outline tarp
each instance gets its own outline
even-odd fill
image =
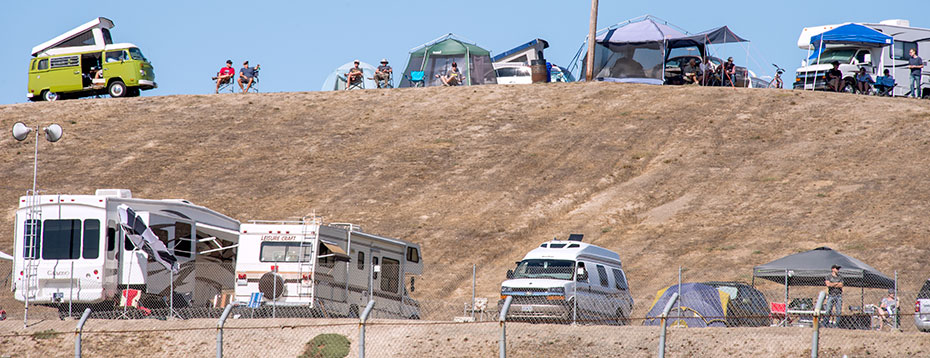
[[[435,75],[442,75],[451,69],[451,65],[454,61],[465,79],[463,85],[496,84],[496,73],[493,68],[489,51],[474,44],[463,40],[450,33],[435,40],[426,43],[411,50],[409,60],[401,78],[399,87],[412,87],[409,78],[411,71],[425,71],[424,82],[425,86],[441,86],[443,82]]]
[[[678,47],[704,45],[712,45],[742,42],[749,42],[749,40],[742,38],[736,34],[726,26],[719,27],[692,35],[684,35],[680,37],[668,39],[669,47]]]
[[[680,294],[677,304],[673,304],[673,307],[668,316],[668,325],[690,327],[726,327],[726,308],[729,302],[730,295],[711,286],[699,283],[685,283],[680,285]],[[679,285],[674,285],[658,291],[652,307],[647,314],[643,324],[653,326],[661,324],[660,315],[673,293],[679,292]]]
[[[147,256],[160,264],[175,274],[179,272],[179,266],[177,257],[172,254],[165,245],[153,232],[141,217],[138,216],[134,210],[125,204],[121,204],[117,208],[118,215],[120,219],[120,224],[125,234],[130,240],[136,248],[141,249]]]
[[[346,80],[345,75],[354,65],[354,61],[341,65],[336,69],[327,77],[322,86],[321,91],[325,91],[344,90]],[[372,78],[376,70],[374,66],[364,62],[360,62],[359,67],[363,70],[364,86],[366,89],[377,88],[376,84]]]
[[[844,286],[851,287],[882,288],[886,289],[895,287],[894,280],[868,265],[857,259],[839,252],[827,247],[820,247],[813,250],[787,256],[753,268],[753,276],[784,284],[787,274],[789,286],[825,286],[824,281],[827,275],[831,274],[831,265],[841,265],[840,274],[844,279]]]
[[[893,37],[887,35],[866,26],[854,23],[849,23],[811,37],[810,43],[814,52],[808,59],[814,59],[818,57],[827,44],[837,44],[852,45],[866,47],[881,47],[888,46],[893,44]]]

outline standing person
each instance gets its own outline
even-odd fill
[[[243,68],[240,69],[240,74],[239,78],[238,83],[243,93],[248,92],[254,82],[254,78],[256,74],[260,67],[260,65],[256,65],[253,69],[249,67],[249,61],[245,60],[243,64]]]
[[[217,80],[216,85],[216,89],[215,93],[219,93],[218,92],[220,85],[229,82],[234,75],[235,71],[232,65],[232,60],[227,60],[225,66],[220,70],[215,78]]]
[[[841,266],[834,264],[831,268],[831,273],[825,278],[825,284],[828,289],[828,293],[826,303],[826,307],[825,311],[828,316],[832,326],[836,327],[839,322],[839,318],[842,313],[842,291],[844,282],[843,278],[839,273]],[[831,313],[835,307],[836,311],[835,315]]]
[[[383,79],[384,83],[384,87],[388,87],[392,72],[392,68],[388,64],[388,60],[385,58],[381,60],[380,64],[377,68],[374,76],[374,80],[376,81],[378,88],[383,88],[381,82]]]
[[[911,71],[910,75],[911,85],[910,83],[911,91],[911,95],[915,98],[920,98],[921,93],[921,76],[922,68],[924,67],[922,58],[917,55],[917,51],[914,47],[909,50],[910,57],[908,67]]]

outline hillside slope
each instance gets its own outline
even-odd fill
[[[495,297],[506,270],[528,250],[550,237],[585,232],[585,240],[620,252],[633,289],[643,297],[676,280],[679,264],[688,269],[688,279],[751,279],[751,267],[785,255],[826,245],[857,257],[889,274],[898,271],[910,291],[929,275],[927,202],[930,197],[930,104],[923,101],[790,91],[648,86],[602,83],[563,84],[293,93],[209,95],[82,100],[0,106],[0,127],[7,131],[15,121],[54,121],[65,126],[65,139],[55,144],[40,142],[38,185],[52,192],[91,194],[95,188],[129,188],[140,198],[184,198],[242,220],[289,218],[315,212],[329,221],[354,221],[370,232],[421,242],[428,269],[418,284],[417,297],[432,299],[470,295],[470,265],[479,265],[478,295]],[[18,197],[31,187],[32,142],[17,143],[8,134],[0,136],[0,250],[11,252],[12,218]]]

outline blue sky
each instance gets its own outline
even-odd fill
[[[587,34],[590,1],[497,1],[475,0],[469,2],[336,0],[314,1],[121,1],[71,1],[49,0],[41,6],[29,1],[8,1],[0,15],[3,42],[7,46],[0,56],[0,68],[6,68],[5,80],[0,81],[0,104],[26,102],[27,67],[31,48],[100,15],[113,20],[116,26],[111,30],[115,42],[130,42],[139,46],[154,65],[159,89],[144,92],[142,96],[213,93],[210,78],[230,58],[238,67],[246,59],[262,65],[262,90],[267,92],[319,90],[327,75],[338,66],[357,58],[373,64],[385,56],[399,72],[406,64],[408,50],[451,31],[497,54],[539,36],[551,44],[545,55],[550,61],[567,67]],[[915,27],[930,27],[930,18],[917,15],[930,13],[930,1],[916,1],[900,6],[881,5],[870,1],[852,0],[841,3],[830,1],[753,1],[717,3],[728,7],[724,9],[698,6],[714,2],[669,0],[657,2],[600,1],[598,29],[642,14],[652,14],[693,33],[724,24],[751,41],[748,58],[744,47],[733,45],[713,49],[720,57],[733,56],[738,64],[747,65],[759,75],[772,75],[774,62],[794,73],[805,53],[796,46],[801,27],[846,22],[875,22],[886,19],[908,19]]]

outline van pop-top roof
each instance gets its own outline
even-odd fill
[[[114,27],[114,23],[109,19],[102,17],[98,17],[37,46],[33,48],[31,53],[33,57],[73,52],[83,51],[102,50],[106,44],[112,44],[112,40],[109,29]]]

